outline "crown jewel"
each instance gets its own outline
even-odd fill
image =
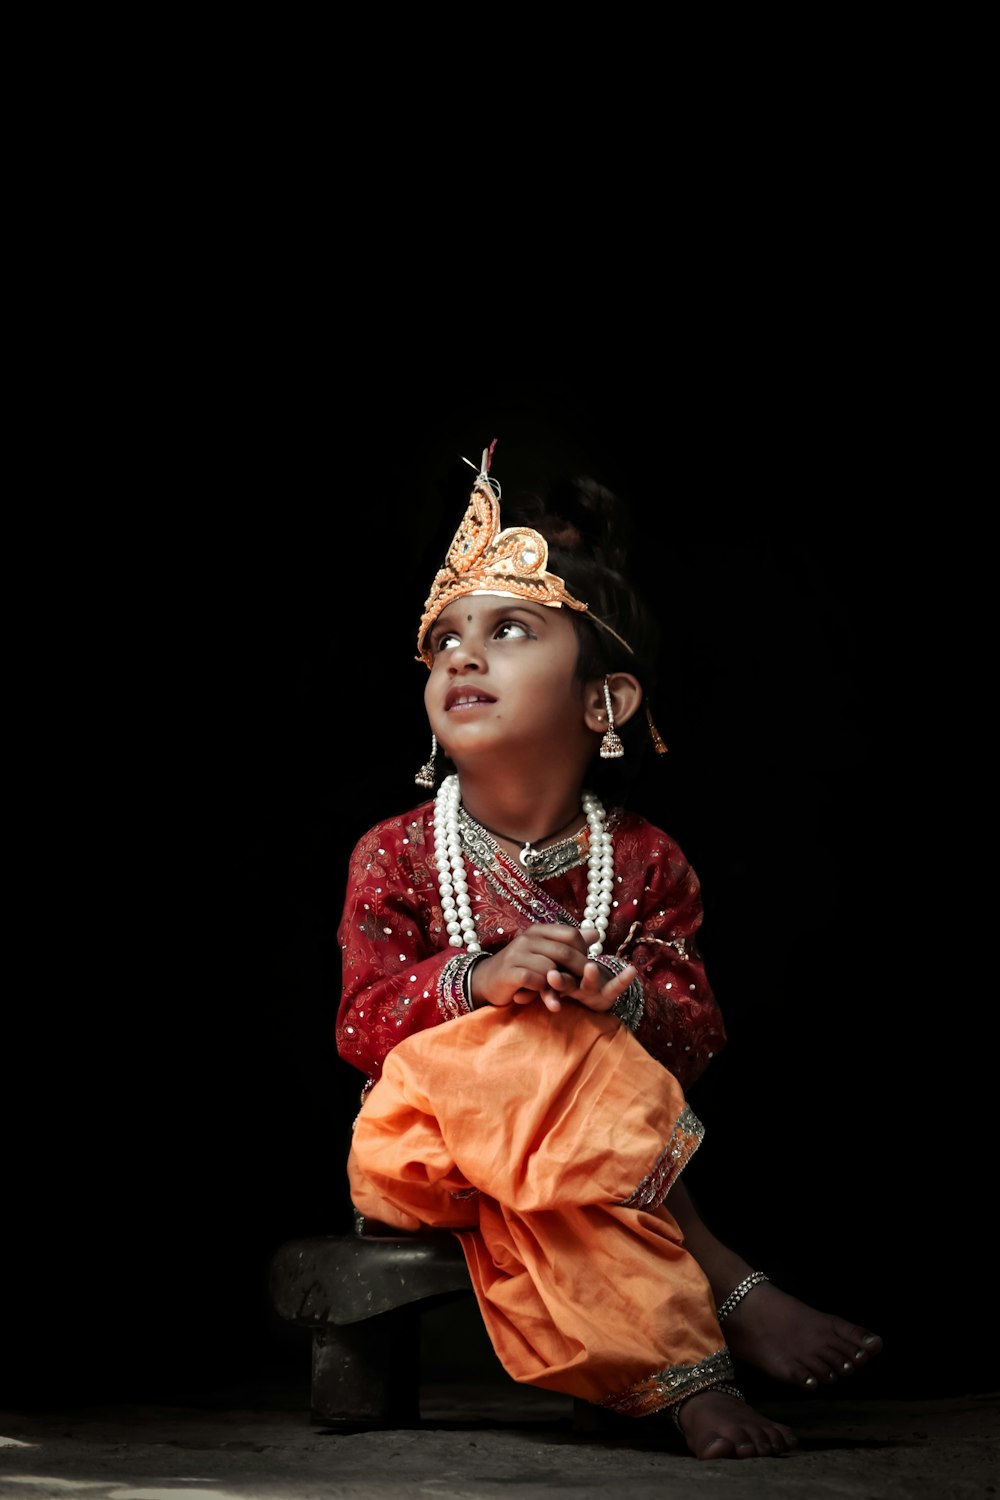
[[[417,635],[419,658],[432,667],[433,655],[424,642],[432,623],[454,599],[473,593],[508,594],[551,607],[567,606],[575,610],[589,613],[587,604],[572,597],[562,579],[547,571],[548,545],[541,533],[522,525],[500,530],[499,487],[488,475],[496,439],[483,452],[480,472],[474,482],[466,512],[431,587]]]

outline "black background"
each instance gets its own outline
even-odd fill
[[[986,1035],[965,932],[962,768],[945,686],[956,670],[944,622],[964,587],[939,524],[946,507],[923,411],[888,390],[877,354],[831,324],[817,344],[790,332],[779,352],[716,333],[676,362],[633,328],[602,342],[518,339],[516,361],[498,362],[502,323],[444,341],[431,320],[418,330],[382,322],[373,340],[245,331],[215,360],[210,345],[131,413],[123,508],[95,497],[61,534],[60,578],[37,612],[45,659],[38,693],[56,728],[43,741],[37,831],[25,869],[30,978],[18,981],[9,1038],[4,1377],[11,1401],[180,1396],[308,1367],[304,1335],[278,1324],[267,1303],[267,1262],[283,1239],[350,1227],[344,1160],[361,1078],[336,1059],[333,1038],[339,978],[336,936],[351,845],[371,823],[420,800],[411,778],[429,750],[413,636],[429,582],[461,514],[451,505],[456,465],[498,437],[493,471],[503,484],[547,472],[589,471],[633,500],[644,539],[638,568],[662,619],[665,645],[659,725],[672,750],[642,778],[640,810],[676,836],[701,876],[706,912],[702,946],[731,1040],[691,1097],[708,1130],[688,1181],[717,1230],[788,1289],[881,1331],[888,1350],[864,1378],[872,1394],[986,1389],[994,1379],[984,1308],[993,1271],[977,1168],[985,1111],[973,1077]],[[932,489],[934,528],[919,518]]]

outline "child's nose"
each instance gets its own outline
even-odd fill
[[[486,659],[482,641],[474,635],[466,635],[452,649],[448,654],[449,669],[453,672],[468,670],[480,670],[485,667]]]
[[[481,649],[473,643],[463,643],[454,648],[449,657],[449,667],[452,672],[471,670],[481,670],[485,665],[485,657]]]

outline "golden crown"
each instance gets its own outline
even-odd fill
[[[475,593],[508,594],[550,607],[567,607],[585,613],[612,634],[631,652],[631,647],[606,624],[591,614],[587,605],[570,594],[563,579],[547,571],[548,545],[543,535],[525,525],[500,529],[499,486],[488,476],[496,439],[483,451],[481,468],[473,485],[467,510],[448,550],[444,565],[436,573],[418,630],[418,658],[431,668],[434,656],[425,643],[429,629],[438,616],[454,599]]]

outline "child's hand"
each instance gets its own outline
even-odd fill
[[[596,937],[596,930],[586,925],[581,929],[558,924],[539,924],[531,927],[516,936],[504,949],[475,965],[471,978],[473,1004],[503,1007],[512,1004],[529,1004],[539,999],[552,1012],[560,1011],[562,999],[574,1000],[595,1012],[608,1012],[636,977],[637,971],[630,964],[619,974],[611,975],[607,969],[587,957],[587,949]]]
[[[476,964],[471,972],[471,991],[474,1004],[504,1007],[513,1004],[529,1004],[540,999],[551,1012],[561,1009],[561,997],[578,998],[585,979],[585,970],[596,968],[586,957],[587,940],[578,928],[560,924],[537,924],[516,935],[503,949]],[[566,989],[557,994],[552,980],[565,981]],[[593,994],[595,982],[591,980],[585,993]],[[608,1009],[613,999],[606,1005],[592,1005],[593,1009]],[[601,971],[601,979],[607,978],[606,971]]]
[[[550,973],[547,978],[550,989],[557,997],[572,999],[596,1012],[608,1012],[637,976],[637,970],[630,964],[618,974],[613,974],[598,962],[587,959],[578,983],[571,975],[559,972]],[[597,937],[597,929],[587,921],[581,924],[580,934],[585,952]]]

